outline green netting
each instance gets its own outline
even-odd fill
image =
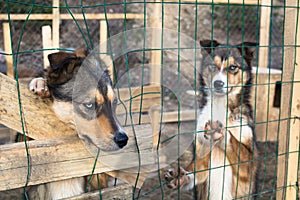
[[[161,52],[161,77],[160,121],[164,120],[164,112],[177,111],[177,122],[168,124],[160,123],[159,128],[157,150],[168,142],[178,134],[179,140],[177,146],[180,152],[180,137],[187,135],[192,135],[196,141],[197,123],[180,120],[185,110],[193,110],[196,117],[198,106],[196,92],[203,89],[198,86],[198,76],[200,63],[198,54],[200,50],[198,41],[204,39],[215,39],[227,45],[250,41],[258,43],[261,36],[260,27],[261,8],[270,7],[270,25],[268,46],[260,45],[258,46],[268,48],[268,63],[265,83],[259,83],[258,73],[259,69],[258,62],[259,54],[258,47],[252,65],[256,68],[255,77],[253,81],[254,111],[254,122],[256,127],[264,126],[264,141],[260,140],[258,144],[260,169],[258,173],[258,193],[236,199],[274,199],[278,191],[285,191],[290,188],[296,188],[298,200],[298,182],[292,183],[287,183],[283,186],[276,185],[280,157],[285,157],[299,151],[288,151],[279,153],[279,139],[281,134],[289,135],[293,130],[286,132],[280,132],[281,122],[299,120],[299,116],[281,117],[281,108],[274,108],[273,103],[275,99],[273,89],[279,83],[273,81],[272,69],[284,70],[283,65],[286,47],[292,47],[296,55],[297,33],[295,35],[295,44],[285,44],[285,33],[284,26],[287,20],[286,15],[287,10],[300,7],[286,6],[287,1],[272,0],[270,5],[260,4],[247,4],[244,0],[241,4],[219,3],[214,1],[210,2],[196,1],[150,1],[118,0],[86,1],[81,0],[71,1],[60,1],[59,7],[60,13],[71,15],[71,20],[61,19],[60,24],[60,46],[52,49],[44,49],[42,45],[41,27],[45,25],[52,25],[52,20],[30,20],[31,15],[40,13],[52,14],[52,1],[27,0],[23,1],[8,0],[0,3],[0,14],[4,14],[8,20],[0,19],[0,21],[9,23],[12,50],[11,54],[3,51],[0,55],[11,56],[13,60],[20,115],[26,150],[28,168],[26,182],[24,183],[23,198],[28,199],[27,193],[28,183],[31,173],[30,149],[26,141],[27,129],[20,96],[19,79],[23,76],[21,72],[28,71],[32,72],[32,76],[38,76],[43,72],[42,51],[53,50],[73,51],[83,47],[94,50],[98,55],[109,55],[112,61],[114,81],[117,86],[128,88],[130,97],[117,105],[122,107],[126,110],[125,125],[132,127],[139,164],[136,173],[136,180],[133,189],[132,199],[193,199],[196,195],[196,189],[186,192],[179,187],[175,190],[171,190],[166,187],[167,183],[163,177],[166,167],[162,170],[160,158],[156,163],[157,171],[151,172],[141,189],[137,187],[141,171],[140,145],[136,135],[136,124],[143,124],[144,115],[143,110],[143,103],[146,94],[158,94],[153,92],[144,93],[144,87],[148,85],[151,78],[148,66],[151,62],[151,53],[155,51]],[[120,33],[124,33],[123,38],[124,49],[131,47],[128,43],[132,38],[128,31],[138,28],[143,30],[142,48],[124,52],[115,51],[114,41],[108,40],[107,47],[107,52],[101,52],[96,48],[100,46],[99,34],[100,27],[99,20],[92,20],[87,18],[87,14],[103,13],[107,28],[108,39]],[[147,40],[149,29],[149,20],[153,15],[156,6],[160,7],[160,29],[171,29],[178,32],[174,39],[177,46],[165,47],[169,39],[162,32],[159,39],[161,46],[150,48]],[[187,166],[187,162],[195,158],[196,146],[192,144],[188,151],[171,165],[174,167]],[[257,101],[262,95],[266,95],[266,117],[261,121],[257,120],[260,116],[256,116],[260,105]],[[182,35],[186,35],[194,40],[193,46],[188,48],[181,44]],[[140,103],[137,123],[133,123],[136,115],[133,111],[134,102],[138,97]],[[286,80],[281,76],[279,81],[281,85],[299,83],[299,80],[294,80],[294,75],[292,80]],[[126,17],[129,13],[143,14],[143,19],[130,19]],[[172,69],[177,76],[175,81],[167,76],[166,69]],[[189,60],[182,55],[182,50],[192,50],[193,54]],[[11,19],[12,14],[26,14],[26,18],[22,20]],[[123,19],[112,19],[108,16],[113,13],[119,13],[123,15]],[[141,95],[134,95],[132,90],[134,85],[141,88]],[[266,94],[258,94],[258,87],[267,86]],[[190,87],[181,83],[181,77],[185,77],[190,82]],[[165,82],[174,84],[175,91],[163,86]],[[141,71],[135,74],[128,73],[137,66]],[[194,95],[190,96],[184,93],[192,87]],[[192,64],[192,69],[186,67],[185,58]],[[74,14],[79,14],[83,15],[83,20],[78,20]],[[93,174],[97,163],[97,158],[93,166],[90,167]],[[274,109],[278,109],[276,117],[270,114]],[[221,181],[220,186],[223,192],[226,183]],[[295,72],[297,64],[295,59],[292,72]],[[192,174],[203,173],[195,168]],[[4,46],[4,41],[0,38],[0,48]],[[270,133],[273,129],[277,125],[277,133]],[[98,180],[100,194],[98,198],[102,199],[100,184]],[[283,100],[284,96],[280,94],[276,98]],[[244,163],[238,162],[237,172],[241,169],[239,165]],[[290,104],[297,100],[290,98]],[[125,82],[121,77],[126,74]],[[248,174],[252,178],[257,178],[252,174]],[[214,168],[209,168],[209,175]],[[115,93],[120,94],[119,87]],[[224,164],[224,168],[232,165]],[[124,106],[129,101],[129,107]],[[275,139],[269,140],[275,134]],[[0,29],[0,35],[4,31]],[[225,154],[227,149],[225,144]],[[299,162],[294,164],[299,166]],[[226,179],[224,175],[221,179]],[[179,96],[175,94],[184,94]]]

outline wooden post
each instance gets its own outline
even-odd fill
[[[4,49],[5,53],[12,54],[11,38],[10,31],[9,23],[3,23],[3,27],[4,41]],[[6,56],[6,57],[7,75],[13,78],[14,76],[13,56],[14,55],[8,55],[10,56]]]
[[[52,45],[51,28],[48,24],[47,26],[43,26],[42,29],[42,37],[43,45],[43,49],[48,49],[53,47]],[[47,68],[49,65],[48,54],[49,56],[50,51],[48,50],[44,50],[43,52],[44,68]]]
[[[154,10],[153,14],[149,17],[150,23],[150,27],[152,28],[156,28],[158,29],[153,30],[151,36],[152,36],[151,47],[154,48],[160,48],[162,43],[161,38],[162,31],[163,30],[159,31],[159,28],[162,28],[161,8],[161,4],[158,3],[154,5]],[[160,85],[161,81],[161,57],[162,53],[161,50],[152,50],[151,53],[150,62],[152,66],[150,74],[150,78],[151,84],[158,85]],[[160,110],[156,106],[151,112],[152,129],[153,133],[153,148],[155,149],[158,144],[158,139],[160,115]],[[155,0],[156,3],[159,0]]]
[[[270,4],[271,6],[271,1],[269,0],[262,0],[263,7],[262,5],[261,9],[260,26],[260,34],[259,45],[261,46],[259,49],[259,68],[267,68],[268,66],[268,58],[269,46],[268,48],[269,43],[269,39],[270,23],[270,15],[271,9]]]
[[[59,0],[53,0],[52,18],[52,47],[55,48],[59,48],[59,27],[60,15],[59,4]]]
[[[300,126],[300,122],[299,118],[290,121],[290,131],[288,147],[288,151],[294,153],[289,153],[288,156],[287,180],[287,185],[291,185],[294,187],[288,187],[286,193],[286,199],[296,199],[297,195],[298,188],[297,184],[298,180],[298,165],[297,165],[299,157],[299,146]],[[291,117],[300,117],[300,82],[299,84],[300,78],[300,46],[299,48],[300,42],[300,33],[299,35],[300,28],[298,22],[297,33],[297,37],[296,60],[296,64],[291,66],[291,68],[295,67],[294,70],[292,99],[291,112]],[[295,16],[296,18],[296,13]]]
[[[287,0],[285,9],[286,9],[285,25],[284,30],[285,31],[284,38],[284,55],[282,79],[281,100],[280,112],[281,114],[280,119],[289,119],[280,121],[280,126],[278,138],[278,155],[280,155],[278,158],[277,181],[277,188],[281,188],[277,191],[276,200],[291,199],[296,199],[297,189],[293,187],[286,188],[288,184],[295,185],[297,180],[298,147],[299,137],[299,120],[290,119],[292,115],[296,115],[299,116],[299,83],[290,83],[293,79],[293,74],[299,80],[299,66],[294,64],[296,57],[295,53],[296,37],[295,33],[298,33],[297,38],[297,42],[299,45],[299,34],[296,29],[297,17],[297,0]],[[296,150],[296,153],[289,153],[290,150]],[[294,98],[292,102],[291,106],[291,98]],[[299,56],[296,61],[299,62]],[[300,49],[298,48],[297,56]]]
[[[108,37],[107,28],[107,24],[105,20],[100,20],[100,32],[99,49],[100,53],[107,53],[107,41]],[[110,73],[112,81],[114,82],[114,72],[112,60],[110,55],[100,54],[100,57],[106,65]]]
[[[273,107],[272,101],[268,102],[269,101],[261,101],[260,98],[266,98],[267,95],[269,95],[269,98],[273,100],[273,97],[271,97],[272,92],[269,92],[268,85],[265,85],[266,83],[268,84],[268,77],[269,73],[267,72],[265,76],[259,75],[257,74],[257,83],[255,78],[254,80],[255,87],[254,85],[253,90],[257,94],[266,94],[263,96],[257,95],[254,101],[256,121],[257,123],[255,127],[257,132],[264,138],[268,139],[267,136],[269,136],[270,129],[266,129],[270,127],[270,123],[264,123],[269,119],[270,115],[268,112],[268,107],[270,111]],[[259,50],[259,54],[258,69],[267,69],[269,64],[268,62],[269,44],[270,17],[271,7],[268,6],[271,4],[270,0],[263,0],[263,5],[265,5],[261,7],[260,27]],[[276,122],[273,122],[274,126],[276,126]],[[259,71],[252,71],[255,73]],[[265,132],[268,130],[268,133]]]

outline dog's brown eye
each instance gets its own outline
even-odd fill
[[[90,110],[96,109],[95,108],[95,104],[93,103],[83,103],[84,107]]]

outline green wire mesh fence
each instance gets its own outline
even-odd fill
[[[162,114],[158,114],[159,126],[152,126],[152,130],[157,129],[156,148],[165,145],[175,135],[195,135],[196,126],[195,117],[198,113],[197,92],[202,89],[198,86],[200,61],[200,51],[199,40],[208,39],[215,39],[224,44],[235,44],[247,41],[259,43],[252,65],[255,67],[253,85],[253,99],[254,116],[259,154],[258,159],[260,166],[257,178],[257,193],[244,198],[274,199],[298,198],[298,158],[299,114],[299,107],[295,106],[300,97],[295,92],[300,79],[297,72],[298,16],[298,3],[290,1],[227,1],[173,0],[151,1],[141,0],[61,1],[55,6],[52,1],[35,1],[31,0],[21,1],[6,0],[0,3],[0,24],[8,23],[10,28],[11,52],[7,52],[4,37],[0,37],[0,70],[5,73],[9,65],[4,58],[13,58],[14,77],[17,82],[18,101],[22,133],[29,133],[26,127],[26,116],[23,112],[19,78],[41,76],[44,70],[43,61],[43,53],[52,50],[72,51],[83,47],[95,50],[99,55],[107,54],[112,62],[111,69],[119,96],[121,89],[128,88],[129,97],[118,105],[125,108],[123,125],[132,126],[134,139],[138,131],[137,125],[150,124],[151,120],[143,107],[147,100],[143,92],[147,93],[147,87],[155,79],[161,86],[157,92],[148,91],[152,95],[159,94],[152,104],[157,103]],[[139,168],[134,176],[132,199],[195,199],[195,190],[184,191],[179,187],[175,190],[169,190],[163,174],[169,167],[187,166],[195,157],[194,145],[190,144],[185,153],[178,155],[178,159],[163,168],[158,160],[155,167],[158,169],[146,173],[147,178],[142,180],[143,184],[139,189],[138,182],[145,172]],[[26,186],[30,181],[32,160],[30,158],[30,149],[25,138],[27,165],[27,178],[21,190],[3,186],[0,190],[0,199],[22,197],[27,198],[26,191],[32,186]],[[42,40],[42,26],[51,25],[52,31],[53,46],[44,48]],[[119,43],[113,39],[105,43],[105,48],[101,50],[101,33],[105,33],[108,39],[125,32],[124,40]],[[156,40],[144,40],[152,30],[148,27],[155,27],[172,32],[169,36],[164,32],[156,32]],[[124,50],[138,36],[143,41],[139,49]],[[161,66],[155,73],[149,65],[154,63]],[[183,37],[191,38],[190,46],[185,46]],[[143,93],[135,96],[134,87],[139,87]],[[54,9],[59,10],[59,20],[55,22]],[[130,34],[132,30],[143,30],[138,34]],[[134,106],[138,97],[139,104],[134,112]],[[97,160],[89,170],[94,171]],[[148,42],[157,42],[152,48]],[[140,146],[136,141],[136,148],[139,153]],[[0,35],[4,34],[4,28],[0,28]],[[56,33],[60,38],[54,42]],[[165,44],[176,41],[169,47]],[[289,26],[289,19],[295,24]],[[186,82],[179,81],[183,76]],[[169,71],[176,76],[169,76]],[[190,50],[191,54],[183,53]]]

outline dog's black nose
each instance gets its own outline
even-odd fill
[[[225,83],[224,82],[220,80],[216,80],[215,82],[214,80],[214,88],[219,89],[221,89],[224,85]]]
[[[114,140],[116,144],[117,144],[119,148],[122,148],[127,145],[128,139],[128,137],[125,132],[120,131],[116,131],[114,135]]]

